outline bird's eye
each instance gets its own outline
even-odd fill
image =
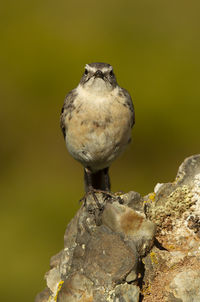
[[[113,76],[114,74],[112,69],[109,74],[111,75],[109,76]]]
[[[87,75],[88,74],[88,70],[86,68],[84,74]]]

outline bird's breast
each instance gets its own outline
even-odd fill
[[[119,155],[130,139],[131,135],[131,112],[124,104],[122,100],[111,94],[107,95],[95,96],[77,96],[77,97],[74,103],[74,108],[70,115],[66,116],[65,125],[66,123],[66,142],[69,152],[78,160],[82,162],[86,166],[92,163],[100,164],[105,163],[105,166]]]

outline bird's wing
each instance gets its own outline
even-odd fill
[[[60,126],[63,133],[64,137],[66,136],[66,127],[65,122],[67,115],[71,115],[71,114],[75,107],[74,106],[74,101],[76,97],[76,94],[75,89],[71,91],[70,91],[65,98],[63,106],[61,111],[60,120]]]
[[[122,91],[122,92],[124,96],[125,102],[125,106],[128,107],[131,112],[131,127],[133,127],[135,123],[135,115],[134,106],[130,95],[126,89],[122,88],[121,87]]]

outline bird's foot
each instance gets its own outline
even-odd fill
[[[86,202],[89,195],[92,195],[95,202],[99,210],[102,210],[103,208],[102,204],[99,201],[96,195],[96,193],[105,193],[105,191],[98,190],[91,188],[93,189],[91,189],[85,193],[84,197],[82,199],[81,198],[79,202],[83,202],[84,206],[86,206]]]
[[[86,192],[86,193],[82,199],[80,199],[80,202],[83,202],[84,206],[86,205],[87,196],[92,195],[95,202],[99,210],[102,210],[103,208],[103,206],[99,201],[96,195],[96,193],[100,193],[104,195],[104,201],[112,202],[113,199],[117,199],[119,203],[123,204],[123,201],[119,195],[108,191],[97,189],[91,188],[90,190]]]
[[[83,204],[85,208],[88,213],[94,216],[94,219],[97,226],[101,225],[102,221],[101,221],[104,208],[106,202],[112,203],[113,201],[117,201],[121,204],[123,204],[123,200],[120,196],[108,191],[101,190],[93,188],[86,192],[84,196],[79,202],[83,202]],[[91,199],[87,201],[87,200],[90,195],[92,196],[96,206],[95,206],[93,202],[91,204]],[[103,195],[103,199],[101,196],[101,203],[99,200],[96,194],[100,194],[99,193]],[[85,221],[85,226],[86,230],[88,228]]]

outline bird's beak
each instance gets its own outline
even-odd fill
[[[102,78],[103,80],[104,76],[104,75],[102,71],[101,70],[97,70],[94,75],[96,79],[97,78]]]

